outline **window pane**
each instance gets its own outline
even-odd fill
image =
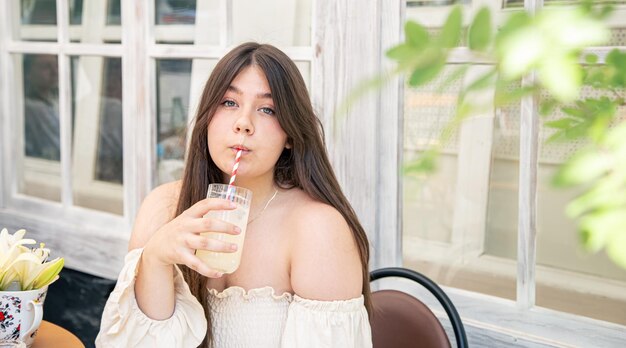
[[[14,0],[13,7],[16,11],[15,16],[19,15],[19,23],[14,34],[14,38],[18,40],[31,41],[57,41],[56,0]]]
[[[420,7],[433,6],[431,7],[440,6],[448,6],[458,4],[470,4],[472,0],[407,0],[407,7]]]
[[[107,6],[107,15],[106,24],[109,25],[121,25],[121,0],[109,0]]]
[[[157,172],[156,181],[157,185],[168,182],[177,180],[182,177],[184,155],[191,86],[192,60],[188,59],[165,59],[156,61],[157,75],[157,118],[156,122],[157,128]]]
[[[121,0],[104,0],[100,1],[80,0],[75,0],[69,2],[70,17],[70,25],[82,25],[83,13],[86,12],[90,13],[94,10],[93,6],[106,5],[106,25],[121,25]],[[82,5],[87,1],[87,5]]]
[[[232,4],[233,8],[232,13],[233,42],[240,42],[251,41],[266,42],[278,46],[310,46],[312,7],[312,0],[297,1],[287,0],[276,0],[261,2],[253,0],[235,0]]]
[[[492,172],[495,168],[489,168],[489,153],[484,153],[485,165],[470,162],[472,154],[462,151],[477,147],[476,143],[491,137],[492,127],[489,122],[486,128],[475,127],[463,137],[455,132],[451,134],[448,142],[441,145],[441,154],[438,159],[436,172],[428,175],[404,174],[403,179],[403,252],[404,266],[420,271],[441,284],[511,299],[515,297],[516,260],[492,254],[490,247],[493,243],[485,229],[490,228],[490,222],[485,219],[491,197],[482,189],[469,190],[479,181],[493,185]],[[404,149],[405,167],[426,150],[440,143],[440,135],[455,115],[458,93],[463,83],[463,77],[454,73],[459,66],[449,65],[441,76],[427,85],[417,89],[406,87],[404,105]],[[440,92],[440,83],[452,78],[452,82]],[[512,208],[515,212],[516,197]]]
[[[488,195],[487,214],[487,224],[485,232],[485,255],[495,256],[499,262],[499,266],[494,273],[502,286],[507,288],[507,298],[514,300],[516,293],[516,279],[517,271],[515,267],[517,258],[519,175],[520,127],[519,123],[521,112],[520,103],[513,103],[496,109],[494,122]]]
[[[537,280],[537,305],[626,325],[626,270],[619,267],[610,261],[604,252],[590,254],[582,249],[576,222],[565,214],[565,207],[573,199],[584,192],[584,188],[560,189],[553,188],[550,182],[560,165],[571,155],[585,145],[583,140],[546,144],[545,140],[554,133],[551,128],[542,128],[540,134],[542,141],[539,156],[538,181],[539,187],[538,191]],[[584,88],[582,97],[601,97],[600,93],[590,88]],[[555,110],[545,121],[550,121],[562,118],[564,114],[559,110]],[[618,118],[626,116],[626,107],[621,106]],[[574,289],[570,284],[577,284]]]
[[[196,14],[196,0],[155,0],[155,16],[156,14],[155,23],[158,25],[165,24],[163,25],[182,24],[195,24]],[[216,0],[211,2],[216,3]]]
[[[19,153],[17,172],[18,186],[18,192],[28,195],[56,201],[60,201],[61,194],[60,137],[60,129],[58,109],[58,61],[56,55],[23,54],[25,55],[14,55],[16,67],[22,67],[23,69],[16,69],[16,73],[20,70],[22,76],[17,75],[15,81],[23,81],[23,118],[17,118],[23,126],[23,152]]]
[[[123,211],[123,151],[121,59],[89,56],[72,57],[73,135],[73,149],[72,168],[74,205],[122,215]]]
[[[121,43],[121,4],[120,0],[78,0],[70,2],[69,14],[70,22],[69,34],[71,42],[80,42],[97,44],[104,43]]]
[[[312,0],[293,1],[289,0],[276,0],[261,2],[253,0],[233,0],[229,3],[230,9],[229,16],[224,6],[225,1],[211,0],[200,2],[193,0],[155,0],[155,34],[157,43],[182,44],[199,44],[220,45],[220,36],[230,35],[233,43],[251,41],[268,42],[278,46],[310,46],[312,7]],[[220,32],[226,27],[230,28],[231,32],[227,33]]]
[[[202,8],[198,10],[196,0],[179,1],[163,0],[155,0],[155,26],[154,35],[157,43],[176,44],[197,44],[220,45],[220,23],[224,20],[224,16],[220,11],[220,4],[223,1],[215,0],[210,0],[202,2]]]

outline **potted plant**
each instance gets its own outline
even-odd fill
[[[55,281],[64,264],[64,258],[56,258],[52,260],[48,260],[50,252],[42,242],[38,247],[28,247],[37,244],[34,239],[23,239],[26,231],[22,229],[11,235],[5,227],[0,233],[0,340],[22,340],[28,347],[32,344],[37,330],[41,322],[43,314],[43,305],[49,284]]]

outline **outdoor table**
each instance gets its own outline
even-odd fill
[[[73,334],[67,330],[59,326],[44,320],[41,323],[37,333],[33,344],[30,348],[85,348],[84,344]]]

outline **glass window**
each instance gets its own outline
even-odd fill
[[[186,24],[195,24],[196,16],[196,0],[155,0],[155,23],[159,25]],[[212,1],[214,6],[219,4],[216,1]]]
[[[61,184],[60,175],[60,134],[58,84],[58,59],[56,55],[28,54],[14,54],[14,67],[22,67],[16,70],[16,76],[15,81],[23,81],[23,97],[19,99],[23,113],[16,119],[19,124],[17,129],[23,129],[21,138],[18,144],[23,144],[17,167],[18,191],[25,194],[50,200],[59,201],[61,196],[60,191]]]
[[[94,11],[93,5],[101,4],[106,6],[106,25],[121,25],[121,0],[106,0],[98,1],[90,0],[74,0],[69,2],[69,11],[70,25],[81,25],[83,22],[84,11]]]
[[[565,208],[568,203],[583,192],[583,188],[565,189],[552,188],[551,181],[560,165],[570,156],[585,144],[583,140],[553,143],[544,143],[552,135],[554,130],[549,128],[542,128],[540,134],[541,144],[539,156],[538,180],[537,239],[537,305],[626,325],[626,270],[619,267],[609,260],[605,253],[590,254],[582,248],[576,222],[565,214]],[[599,97],[601,93],[590,88],[584,88],[582,97]],[[552,121],[566,116],[559,110],[555,110],[545,121]],[[618,112],[618,119],[623,119],[626,115],[626,107],[622,106]],[[570,284],[577,284],[573,288]]]
[[[121,33],[120,29],[121,21],[121,4],[120,0],[77,0],[70,2],[69,13],[70,22],[69,35],[71,42],[80,42],[96,44],[99,43],[121,43]]]
[[[156,125],[157,133],[156,137],[157,165],[157,185],[180,179],[182,175],[186,141],[186,134],[189,111],[191,87],[192,59],[162,59],[156,61],[157,75],[157,113]]]
[[[485,243],[485,253],[509,260],[517,260],[518,210],[519,172],[520,130],[520,119],[521,111],[519,103],[512,103],[496,109],[494,124],[492,154],[492,160],[490,174],[489,197],[487,213],[487,225]]]
[[[107,6],[107,15],[106,24],[109,25],[121,25],[121,0],[109,0]]]
[[[57,27],[56,0],[12,0],[14,9],[20,12],[15,12],[14,15],[19,17],[19,25],[14,27],[16,31],[12,34],[16,40],[33,41],[56,41],[58,36]]]
[[[310,45],[311,33],[311,0],[296,1],[282,0],[267,2],[262,2],[251,0],[236,0],[232,2],[233,10],[232,24],[233,32],[233,42],[240,42],[250,41],[269,42],[278,46],[305,46]]]
[[[471,0],[407,0],[407,7],[415,7],[438,6],[448,6],[458,4],[467,4],[471,3]]]
[[[448,143],[440,144],[441,135],[455,115],[458,95],[465,78],[454,73],[459,66],[449,65],[441,76],[427,85],[417,89],[406,87],[404,99],[404,152],[405,166],[410,166],[416,158],[434,146],[441,146],[441,153],[437,162],[437,171],[428,175],[404,174],[403,179],[403,219],[402,224],[403,262],[405,267],[416,269],[432,278],[440,284],[512,299],[515,298],[516,253],[514,247],[511,254],[502,255],[493,252],[494,244],[499,244],[499,240],[492,238],[484,231],[494,224],[486,212],[493,199],[476,185],[468,184],[468,180],[483,181],[491,187],[498,184],[498,168],[489,165],[489,153],[482,154],[486,161],[471,163],[473,154],[467,151],[476,148],[475,140],[491,138],[492,128],[471,126],[470,136],[461,137],[461,133],[454,132],[450,134]],[[517,203],[516,189],[512,186],[514,197],[503,196],[495,205],[511,206],[510,210],[515,214]],[[451,79],[451,83],[441,91],[439,87],[442,82]],[[501,252],[499,245],[495,249]]]
[[[21,20],[21,24],[40,25],[57,25],[56,8],[56,0],[20,0]]]
[[[312,0],[297,1],[285,0],[277,0],[269,2],[262,2],[251,0],[231,0],[227,7],[223,1],[212,0],[200,2],[193,0],[155,0],[155,34],[157,43],[182,44],[199,44],[220,45],[220,37],[229,36],[230,42],[243,42],[248,41],[269,42],[278,46],[306,46],[311,44],[311,28]]]
[[[74,205],[119,214],[123,214],[123,151],[121,58],[109,58],[94,56],[72,56],[72,76],[73,130],[72,134],[73,144],[72,165],[73,193]]]

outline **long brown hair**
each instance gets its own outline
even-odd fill
[[[348,223],[358,247],[362,265],[363,283],[362,292],[367,310],[371,313],[371,305],[368,268],[369,252],[369,244],[364,230],[351,206],[343,194],[337,181],[327,155],[324,142],[322,125],[313,110],[306,86],[296,66],[290,58],[278,49],[270,45],[254,43],[244,43],[226,54],[218,63],[208,79],[201,97],[190,142],[176,214],[177,216],[197,202],[205,198],[209,183],[223,183],[223,174],[210,157],[207,142],[208,125],[220,102],[234,78],[246,67],[254,65],[263,71],[268,81],[280,126],[286,132],[291,149],[284,149],[275,166],[274,173],[274,181],[279,187],[301,189],[314,199],[332,206],[340,212]],[[209,347],[212,341],[211,318],[208,302],[208,290],[203,276],[181,264],[181,270],[192,292],[203,306],[208,323],[208,334],[200,347]]]

